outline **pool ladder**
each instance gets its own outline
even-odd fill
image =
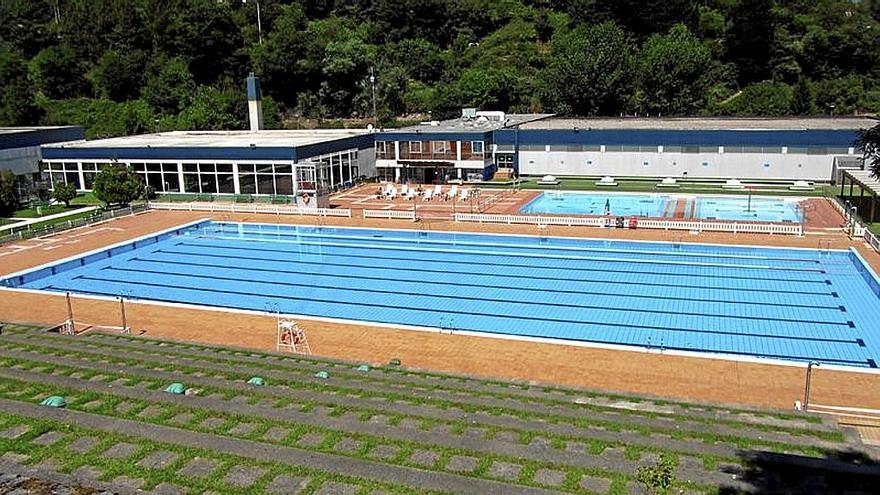
[[[819,251],[818,255],[820,260],[822,257],[829,258],[831,257],[832,242],[828,239],[821,239],[818,241],[817,250]]]
[[[455,322],[454,318],[450,316],[448,317],[440,316],[440,334],[447,333],[453,336],[455,329]]]

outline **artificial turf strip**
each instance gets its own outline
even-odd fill
[[[573,396],[627,401],[665,406],[679,407],[685,410],[692,409],[697,417],[704,417],[713,423],[717,421],[719,413],[744,414],[760,418],[765,417],[785,421],[806,422],[821,426],[822,420],[819,416],[797,415],[775,411],[760,411],[703,404],[697,405],[669,400],[653,399],[628,395],[601,393],[595,391],[570,389],[496,380],[478,379],[470,377],[409,370],[400,368],[379,367],[372,370],[385,375],[400,377],[416,377],[424,379],[420,384],[433,390],[438,389],[482,395],[500,393],[499,398],[517,398],[529,397],[528,392],[541,392],[544,397],[551,395]],[[291,370],[283,364],[299,363],[315,367],[331,367],[337,370],[333,374],[348,374],[354,363],[343,362],[302,356],[294,356],[258,351],[222,348],[206,345],[167,340],[101,333],[93,333],[86,336],[90,340],[98,340],[105,344],[113,341],[117,342],[138,343],[135,347],[141,349],[161,347],[164,352],[177,352],[193,358],[193,351],[211,356],[218,362],[228,362],[230,358],[253,360],[257,358],[262,361],[252,361],[269,369],[277,368]],[[626,410],[606,408],[629,414],[651,414],[647,411]],[[463,385],[462,387],[441,387],[437,382],[447,383],[451,382]],[[480,385],[490,386],[494,389],[481,389]],[[389,383],[400,384],[398,379]],[[680,413],[683,418],[689,415]],[[538,399],[542,396],[531,396]],[[560,402],[567,405],[571,402]],[[369,380],[376,380],[371,376]]]
[[[701,439],[706,445],[696,448],[710,454],[724,456],[725,449],[712,448],[712,444],[721,441],[725,441],[741,447],[747,443],[750,439],[730,438],[719,435],[707,436],[702,434]],[[762,446],[769,447],[775,450],[798,450],[816,455],[822,452],[809,447],[800,446],[766,440],[761,442]],[[253,388],[245,387],[238,390],[226,390],[225,394],[230,398],[237,395],[241,396],[248,395],[267,398],[259,394],[264,394],[272,389],[266,388]],[[81,379],[88,379],[99,374],[113,373],[113,367],[105,364],[105,369],[100,371],[95,370],[68,372],[62,373]],[[36,361],[25,362],[21,361],[16,363],[12,367],[21,367],[33,369],[44,368],[40,361],[48,358],[39,354],[28,356]],[[162,379],[155,377],[159,372],[144,371],[140,372],[151,375],[151,382],[144,386],[155,389],[159,387]],[[205,386],[202,391],[206,394],[223,392],[215,386]],[[505,421],[504,417],[490,417],[482,416],[481,421]],[[647,442],[647,438],[634,437],[630,436],[629,439],[643,443]],[[180,376],[175,374],[167,374],[165,380],[169,380]],[[543,429],[552,429],[558,426],[544,423]],[[734,449],[730,448],[725,455],[733,455]],[[592,436],[602,436],[604,433],[596,432]],[[611,434],[612,437],[624,435],[621,433]],[[232,382],[231,386],[239,386],[238,382]],[[679,450],[688,451],[686,447],[679,447]],[[577,437],[570,436],[565,439],[577,439]],[[121,379],[123,375],[114,375]],[[86,364],[78,363],[82,366],[89,366]],[[12,373],[14,371],[7,371],[6,374]],[[354,399],[348,398],[349,403]],[[209,379],[196,379],[206,381]],[[691,431],[691,436],[696,435]],[[683,436],[686,432],[680,432]],[[17,356],[21,359],[25,357]],[[606,437],[610,434],[606,433]]]
[[[411,403],[432,405],[445,409],[454,408],[472,412],[484,410],[499,414],[530,415],[531,411],[515,404],[505,408],[506,402],[495,400],[491,398],[473,399],[468,402],[452,401],[456,398],[435,397],[432,392],[430,401],[421,400],[419,396],[412,394],[408,395],[371,390],[344,388],[335,384],[308,379],[308,382],[290,384],[299,388],[310,388],[317,392],[334,391],[345,394],[366,397],[384,397],[390,401],[406,401]],[[613,425],[605,425],[606,428],[617,430],[627,429],[627,423],[636,422],[628,428],[635,431],[642,431],[665,427],[669,423],[664,419],[675,419],[677,424],[676,433],[692,419],[665,415],[638,415],[622,414],[618,411],[597,412],[589,408],[580,411],[568,403],[559,414],[552,415],[561,418],[572,416],[568,421],[581,421],[602,420],[602,414],[613,414],[616,420]],[[779,432],[791,435],[810,437],[832,442],[844,440],[842,434],[838,431],[819,430],[811,431],[801,428],[723,421],[708,422],[702,419],[695,422],[701,424],[687,428],[706,431],[719,429],[719,425],[728,427],[727,435],[750,437],[772,437]],[[56,342],[61,348],[52,347],[48,342],[42,342],[38,345],[28,341],[25,348],[58,355],[77,354],[95,360],[86,356],[105,356],[105,350],[72,344]],[[180,372],[198,373],[198,363],[188,358],[180,358],[173,366]],[[129,359],[127,364],[134,366],[147,362],[145,358],[140,361]],[[229,367],[215,364],[207,366],[221,372]],[[260,368],[253,368],[245,374],[255,372],[266,372]],[[156,365],[168,369],[172,368],[171,364],[164,363]],[[243,377],[237,375],[228,379],[237,380]],[[806,439],[795,443],[810,443]],[[552,412],[560,411],[557,406]],[[160,359],[159,354],[152,359]],[[545,412],[551,409],[543,408]]]
[[[79,427],[113,434],[150,439],[154,441],[186,448],[202,449],[256,461],[260,463],[272,463],[334,473],[338,476],[351,476],[361,479],[370,479],[375,482],[419,487],[428,491],[445,491],[459,493],[505,493],[525,495],[551,493],[542,489],[504,484],[496,482],[377,463],[317,452],[307,452],[290,447],[278,446],[149,424],[123,419],[112,419],[71,410],[48,409],[30,404],[0,399],[0,409],[9,413],[31,417],[39,417],[72,424]]]
[[[181,445],[123,433],[109,432],[105,429],[85,427],[72,424],[70,420],[30,416],[28,411],[13,413],[6,407],[0,408],[0,431],[16,425],[27,425],[31,430],[17,439],[0,439],[0,453],[13,452],[29,456],[26,464],[33,465],[48,462],[58,465],[58,472],[71,473],[84,466],[94,467],[103,473],[99,479],[109,482],[119,475],[144,480],[143,489],[150,490],[162,483],[172,483],[196,493],[209,491],[226,494],[264,494],[266,485],[274,476],[287,475],[311,478],[312,489],[299,492],[305,494],[315,491],[326,480],[358,485],[364,493],[374,490],[403,495],[446,492],[379,482],[365,478],[300,466],[253,459],[219,452],[215,450]],[[232,466],[244,465],[266,469],[260,481],[249,487],[230,486],[222,479]],[[206,477],[184,476],[177,471],[189,461],[196,458],[216,460],[219,465]],[[156,451],[165,451],[178,455],[175,461],[161,469],[152,469],[139,466],[138,461]],[[126,459],[110,459],[100,454],[113,446],[122,443],[129,443],[138,446],[136,453]],[[79,438],[101,438],[88,452],[74,454],[67,448]],[[65,437],[52,445],[38,446],[31,441],[48,432],[59,432]],[[59,414],[62,418],[70,414]]]

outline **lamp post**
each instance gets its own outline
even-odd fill
[[[370,72],[369,81],[371,85],[372,105],[372,113],[374,124],[374,126],[377,122],[377,118],[376,114],[377,112],[376,107],[375,84],[376,79],[374,74],[374,70],[371,65]]]
[[[257,22],[258,32],[258,36],[259,44],[262,45],[262,41],[261,18],[260,0],[255,0],[256,6]],[[242,0],[242,3],[247,3],[247,0]]]
[[[819,367],[820,363],[816,361],[810,361],[807,366],[806,373],[805,385],[803,406],[803,410],[807,412],[809,403],[812,371],[812,367]]]

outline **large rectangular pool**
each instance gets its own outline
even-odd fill
[[[764,248],[414,231],[205,222],[2,279],[7,287],[114,297],[121,294],[137,299],[259,311],[272,304],[287,314],[548,339],[804,361],[872,368],[880,361],[880,285],[855,252]]]
[[[668,196],[657,194],[609,194],[565,192],[544,192],[520,209],[520,213],[534,213],[564,215],[576,214],[581,215],[608,215],[617,216],[664,217],[670,201]]]

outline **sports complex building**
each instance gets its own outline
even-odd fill
[[[27,197],[27,194],[22,194],[42,179],[40,170],[41,146],[45,144],[80,140],[84,139],[84,131],[82,127],[74,126],[58,126],[56,127],[22,127],[0,128],[0,171],[11,171],[16,177],[16,187],[20,193],[19,197]]]
[[[659,119],[635,118],[559,119],[545,114],[505,114],[501,112],[476,112],[474,116],[377,132],[350,130],[197,132],[186,131],[44,145],[41,149],[42,168],[51,184],[61,181],[76,184],[79,190],[88,191],[101,164],[117,162],[132,166],[157,193],[264,195],[293,195],[347,187],[360,178],[379,178],[386,181],[436,184],[456,180],[475,181],[490,180],[500,172],[511,176],[563,176],[670,177],[693,180],[718,180],[726,178],[775,181],[803,180],[834,183],[837,169],[862,167],[853,146],[857,130],[874,126],[878,121],[868,118],[717,119],[675,118]]]

